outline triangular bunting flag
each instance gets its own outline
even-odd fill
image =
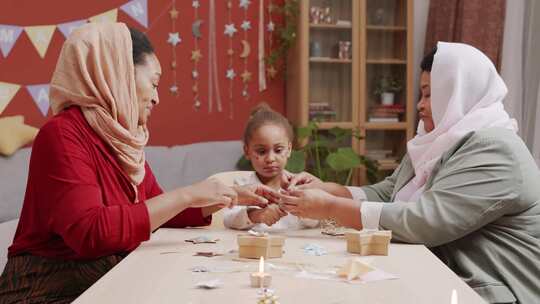
[[[148,27],[148,19],[147,0],[133,0],[121,6],[120,9],[146,28]]]
[[[20,87],[20,85],[9,83],[4,82],[0,82],[0,115],[12,99],[16,94]]]
[[[113,9],[106,12],[89,18],[90,22],[116,22],[117,20],[117,15],[118,9]]]
[[[38,85],[27,85],[26,87],[43,116],[47,116],[47,115],[49,108],[49,84],[42,84]]]
[[[54,25],[46,25],[42,26],[28,26],[24,28],[31,41],[37,50],[40,56],[44,58],[49,45],[56,26]]]
[[[18,26],[6,25],[0,25],[0,49],[4,57],[7,57],[13,46],[19,37],[21,33],[23,28]]]
[[[68,22],[61,24],[58,25],[59,30],[60,30],[65,37],[66,38],[70,35],[73,30],[77,28],[86,23],[86,20],[78,20],[76,21]]]

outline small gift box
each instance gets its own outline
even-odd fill
[[[243,234],[238,236],[237,240],[239,247],[239,258],[250,258],[259,259],[262,255],[265,259],[272,258],[277,258],[282,257],[283,252],[283,248],[285,237],[281,236],[275,236],[267,235],[261,236],[247,235]]]
[[[347,241],[347,251],[351,253],[356,253],[362,255],[388,255],[388,246],[392,237],[392,231],[376,231],[362,230],[364,231],[346,232],[345,237]]]

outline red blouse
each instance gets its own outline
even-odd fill
[[[163,193],[147,163],[145,179],[138,187],[139,203],[134,203],[135,192],[128,178],[119,166],[113,153],[88,124],[78,107],[72,107],[51,118],[41,129],[33,144],[26,192],[23,206],[13,244],[9,247],[8,257],[26,253],[46,257],[78,260],[91,259],[116,253],[124,253],[135,249],[141,242],[149,239],[150,231],[149,215],[144,201]],[[201,226],[210,224],[211,217],[203,217],[201,208],[187,208],[163,226],[172,227]]]

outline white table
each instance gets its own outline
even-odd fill
[[[152,235],[151,241],[144,243],[85,292],[74,303],[225,303],[256,303],[258,289],[249,287],[249,274],[258,268],[258,260],[237,261],[237,253],[228,253],[233,249],[237,249],[236,236],[239,232],[227,230],[193,229],[161,229]],[[280,303],[427,303],[450,303],[452,289],[457,289],[459,303],[485,303],[480,297],[441,262],[423,245],[391,244],[389,255],[369,257],[373,266],[390,273],[397,275],[399,279],[356,284],[334,281],[297,278],[292,270],[269,270],[273,277],[271,287],[280,298]],[[287,232],[284,257],[277,259],[272,259],[267,262],[277,266],[292,269],[295,262],[314,266],[319,269],[327,269],[344,264],[351,255],[345,251],[345,239],[321,235],[319,229]],[[306,255],[302,247],[309,243],[315,243],[322,246],[328,251],[328,255],[318,256]],[[210,290],[196,289],[195,284],[200,281],[212,280],[219,277],[224,283],[221,288]],[[221,239],[217,244],[192,244],[184,241],[186,239],[203,235]],[[189,270],[194,266],[205,266],[213,270],[234,271],[239,272],[205,273],[196,273]],[[220,251],[226,255],[209,258],[193,255],[198,251]]]

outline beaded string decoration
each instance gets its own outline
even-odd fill
[[[239,7],[244,10],[244,18],[240,27],[243,31],[243,38],[241,42],[242,49],[239,56],[243,61],[243,71],[241,75],[243,86],[241,94],[245,99],[249,98],[248,88],[248,84],[251,80],[252,76],[251,72],[248,71],[248,59],[251,52],[251,47],[249,43],[248,36],[248,31],[251,30],[251,23],[248,19],[247,12],[251,3],[250,0],[240,0]]]
[[[273,21],[273,14],[276,10],[277,8],[275,4],[274,5],[273,0],[269,0],[268,9],[267,7],[269,21],[266,27],[267,30],[269,34],[268,35],[268,43],[269,51],[271,51],[273,47],[274,35],[274,34],[276,27],[275,23]],[[269,65],[266,70],[266,71],[268,78],[272,79],[276,77],[277,71],[273,65]]]
[[[216,94],[215,98],[218,112],[222,112],[222,107],[220,91],[219,86],[219,76],[217,60],[216,30],[216,25],[215,0],[209,0],[209,15],[208,19],[209,25],[208,58],[208,77],[209,81],[208,90],[208,111],[212,112],[213,108],[214,94],[214,89]]]
[[[191,73],[193,81],[192,89],[193,99],[193,105],[195,110],[198,110],[201,106],[199,91],[199,71],[198,66],[199,62],[203,56],[199,47],[199,41],[202,37],[201,30],[201,26],[204,21],[199,18],[199,14],[200,2],[196,0],[192,2],[192,6],[194,10],[194,20],[192,24],[192,33],[194,41],[194,48],[191,53],[191,60],[193,64],[193,68]]]
[[[176,0],[173,0],[171,9],[169,12],[171,19],[171,31],[168,35],[167,43],[171,44],[172,52],[172,57],[171,66],[173,82],[169,89],[169,90],[173,96],[178,97],[179,89],[177,81],[177,75],[176,71],[177,65],[176,46],[182,41],[176,29],[176,22],[178,18],[178,11],[176,8]]]
[[[264,39],[265,35],[264,20],[264,0],[259,0],[259,13],[258,36],[258,68],[259,90],[260,92],[265,91],[267,87],[266,83],[265,60],[264,56],[265,52],[265,43]]]
[[[236,75],[233,64],[234,55],[233,42],[233,38],[237,31],[234,23],[232,20],[232,0],[227,0],[227,22],[225,26],[224,34],[229,37],[228,40],[228,46],[227,51],[228,63],[226,73],[226,77],[229,82],[228,95],[229,101],[230,117],[232,120],[233,110],[233,86]]]

